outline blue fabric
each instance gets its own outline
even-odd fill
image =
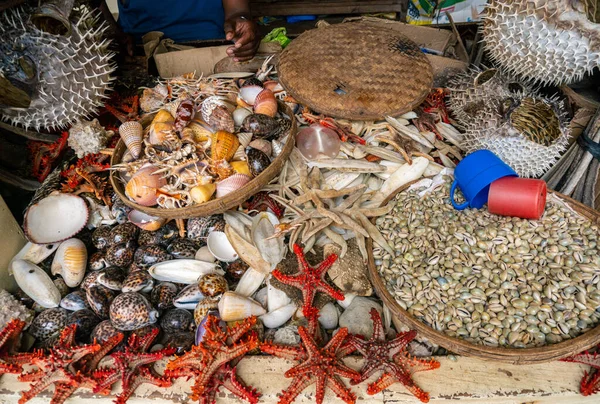
[[[138,42],[145,33],[152,31],[159,31],[164,33],[166,38],[172,39],[176,42],[224,38],[224,13],[222,0],[118,0],[119,16],[119,23],[125,33],[133,35]]]

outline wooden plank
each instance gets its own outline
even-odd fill
[[[555,362],[544,364],[519,366],[493,363],[470,358],[460,357],[455,361],[438,356],[441,366],[438,370],[416,374],[414,378],[417,384],[431,395],[431,404],[465,403],[472,404],[517,404],[533,402],[537,404],[577,404],[598,403],[598,396],[583,397],[578,392],[579,381],[586,366],[571,363]],[[258,389],[263,394],[259,402],[269,404],[277,402],[279,393],[289,385],[290,379],[286,379],[282,374],[294,364],[283,359],[261,356],[245,357],[238,365],[238,373],[246,383]],[[191,402],[188,398],[192,381],[178,379],[171,389],[161,389],[144,384],[128,402],[132,404],[148,404],[149,400],[154,404],[171,404],[175,402]],[[379,394],[372,396],[366,394],[367,382],[351,388],[357,395],[357,402],[368,404],[377,403],[414,404],[420,402],[407,392],[402,385],[397,384]],[[7,404],[17,403],[20,391],[27,388],[27,384],[16,381],[15,375],[3,375],[0,381],[0,402]],[[109,403],[115,398],[97,396],[88,391],[79,391],[66,403],[97,404]],[[314,403],[314,385],[298,396],[296,403]],[[228,392],[219,392],[217,403],[241,402]],[[31,400],[30,404],[44,404],[48,402],[49,392]],[[359,359],[351,358],[345,362],[357,370],[362,363]],[[328,390],[324,402],[341,402]],[[368,382],[375,380],[378,375],[374,375]]]
[[[2,229],[2,242],[0,242],[0,288],[13,292],[16,290],[16,284],[13,277],[8,275],[8,265],[10,261],[21,249],[26,243],[26,239],[19,225],[13,216],[4,200],[0,195],[0,229]],[[1,397],[0,402],[2,402]]]
[[[348,14],[375,13],[396,12],[401,13],[406,9],[408,0],[382,1],[384,0],[362,1],[357,0],[351,1],[281,1],[267,2],[254,0],[250,2],[251,11],[253,16],[279,15],[284,16],[294,15],[319,14]]]
[[[28,139],[36,141],[40,141],[48,143],[52,143],[58,140],[59,136],[55,135],[40,133],[27,130],[20,127],[14,126],[4,122],[0,122],[0,129],[2,129],[24,137]]]

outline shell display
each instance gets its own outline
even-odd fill
[[[171,242],[167,249],[167,252],[176,259],[185,258],[194,258],[197,250],[199,249],[198,242],[192,239],[186,238],[177,238]]]
[[[223,197],[241,188],[247,184],[252,179],[248,176],[243,174],[235,174],[217,183],[216,192],[216,197],[219,198]]]
[[[139,229],[132,223],[127,222],[116,226],[111,229],[108,240],[109,246],[121,243],[127,243],[134,240],[138,237]]]
[[[194,240],[205,241],[209,234],[213,231],[223,231],[225,227],[225,220],[223,219],[223,215],[213,215],[211,216],[200,217],[194,218],[190,218],[187,222],[186,228],[187,232],[187,237]]]
[[[171,334],[180,332],[189,331],[193,330],[194,326],[194,318],[192,314],[188,311],[183,309],[176,308],[167,311],[161,316],[160,321],[160,326],[162,330],[166,333]]]
[[[139,247],[135,252],[134,257],[134,262],[138,265],[144,267],[149,267],[157,263],[174,259],[167,251],[165,248],[159,245],[147,245]]]
[[[82,241],[76,238],[72,238],[61,243],[60,247],[57,249],[51,268],[51,273],[54,275],[60,274],[61,276],[68,287],[76,287],[81,283],[84,277],[87,264],[87,251],[86,247]]]
[[[64,308],[52,308],[43,311],[35,317],[29,328],[29,333],[37,339],[43,341],[58,335],[67,325],[68,313]]]
[[[260,316],[266,313],[266,310],[257,302],[247,297],[242,296],[234,292],[225,292],[218,303],[219,314],[224,321],[238,321],[253,316]]]
[[[158,312],[152,308],[152,306],[144,296],[135,292],[129,292],[118,295],[112,302],[110,306],[110,320],[114,327],[120,330],[127,331],[135,330],[157,322],[158,318]]]
[[[90,307],[87,301],[87,297],[85,292],[81,289],[77,289],[63,297],[60,302],[60,307],[70,311],[76,311],[85,309]]]
[[[125,268],[129,266],[133,262],[134,256],[134,249],[131,243],[120,243],[112,246],[107,249],[105,257],[108,263],[113,266],[117,266]]]
[[[483,29],[485,47],[492,60],[512,73],[540,83],[557,85],[573,83],[582,79],[584,75],[600,64],[600,24],[593,23],[587,18],[582,2],[563,0],[534,1],[530,0],[493,0],[487,5]]]
[[[173,302],[177,294],[178,290],[177,286],[173,283],[169,282],[161,282],[155,286],[152,290],[151,295],[151,299],[152,305],[160,310],[165,310],[173,307]]]
[[[97,325],[92,332],[90,338],[93,342],[94,338],[100,344],[108,340],[121,332],[115,328],[109,320],[104,320]]]
[[[230,161],[233,157],[240,144],[237,136],[227,131],[219,130],[212,135],[211,146],[211,158],[214,160],[223,160]]]
[[[122,283],[121,292],[149,292],[153,289],[154,283],[154,279],[145,271],[142,270],[129,273]]]
[[[191,122],[194,117],[195,112],[194,107],[194,102],[191,100],[182,100],[179,104],[175,113],[174,129],[179,132],[180,132]]]
[[[36,265],[24,260],[14,260],[12,263],[13,275],[16,282],[23,292],[38,304],[45,308],[53,308],[58,307],[61,300],[61,293],[46,272]]]
[[[219,298],[211,298],[207,297],[199,301],[196,306],[194,310],[194,320],[197,325],[199,325],[208,313],[212,310],[218,310]]]
[[[95,248],[99,250],[103,250],[104,248],[108,247],[110,238],[111,228],[110,226],[101,226],[96,228],[92,234],[92,241]]]
[[[250,147],[246,149],[247,160],[250,170],[251,174],[255,177],[259,175],[269,166],[271,162],[267,154],[260,150]]]
[[[139,122],[133,121],[129,121],[121,124],[118,130],[120,136],[130,152],[134,159],[138,159],[140,157],[142,149],[143,127]]]
[[[100,285],[96,285],[90,287],[86,292],[87,301],[90,307],[98,317],[105,319],[109,317],[109,312],[110,306],[112,302],[115,298],[119,292],[112,290]]]
[[[268,89],[263,89],[256,97],[253,105],[253,109],[254,113],[259,114],[263,114],[271,117],[275,117],[278,111],[277,106],[277,101],[272,91]]]
[[[208,297],[216,297],[221,295],[228,290],[228,284],[226,279],[222,275],[214,274],[208,274],[203,276],[198,279],[198,288],[201,294]]]
[[[166,185],[167,183],[166,179],[159,175],[155,175],[154,172],[157,171],[157,167],[151,165],[147,165],[136,172],[133,176],[127,183],[125,190],[126,195],[133,201],[143,206],[152,206],[157,204],[157,195],[156,190]]]
[[[22,8],[15,7],[0,13],[0,33],[3,39],[0,48],[0,65],[2,65],[3,77],[10,81],[22,81],[24,77],[37,83],[28,108],[0,107],[0,116],[14,125],[20,125],[26,128],[34,128],[38,131],[43,128],[53,129],[64,128],[76,120],[94,115],[103,102],[112,80],[111,74],[116,67],[111,60],[113,54],[108,50],[109,42],[102,38],[108,26],[106,23],[98,24],[98,16],[85,7],[79,8],[70,14],[70,33],[66,35],[57,35],[40,30],[31,23],[27,12]],[[35,60],[35,67],[29,65]]]
[[[101,320],[95,314],[92,310],[88,309],[84,309],[82,310],[76,311],[69,314],[67,322],[67,326],[74,324],[77,326],[76,331],[76,339],[83,341],[89,341],[89,337],[95,327],[99,324]]]
[[[88,260],[88,266],[89,270],[93,271],[97,271],[109,266],[109,265],[105,258],[105,252],[103,251],[98,251],[92,254],[91,254]]]
[[[127,275],[124,269],[116,266],[112,266],[107,268],[100,271],[97,278],[97,283],[109,289],[119,291],[122,289],[124,281]]]
[[[186,286],[178,293],[173,300],[174,307],[192,310],[197,306],[198,302],[204,299],[205,297],[202,293],[197,283]]]

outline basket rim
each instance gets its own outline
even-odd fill
[[[547,362],[564,358],[583,351],[597,345],[600,341],[600,324],[594,328],[575,338],[555,344],[551,344],[540,347],[518,349],[518,348],[491,347],[483,345],[477,345],[461,339],[449,336],[426,325],[414,317],[400,306],[385,286],[378,272],[374,261],[373,250],[373,241],[369,238],[367,242],[368,262],[367,262],[369,277],[378,295],[398,319],[435,343],[453,352],[467,356],[477,357],[481,359],[514,364],[530,364]],[[593,222],[600,224],[600,213],[578,202],[567,196],[551,190],[547,192],[555,194],[561,198],[573,209]],[[423,179],[421,178],[404,185],[396,190],[382,202],[381,206],[385,205],[400,193],[406,190],[412,185]],[[372,223],[375,223],[376,218],[372,218]]]

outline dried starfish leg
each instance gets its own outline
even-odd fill
[[[402,125],[399,121],[392,117],[387,116],[386,120],[395,131],[397,133],[401,136],[415,141],[428,148],[432,149],[435,147],[431,143],[416,130],[411,130],[408,126]]]
[[[336,223],[340,225],[344,223],[343,219],[336,213],[332,211],[330,211],[326,209],[322,206],[317,206],[317,212],[323,216],[328,218],[332,220]]]
[[[375,140],[388,144],[395,148],[402,156],[404,160],[410,164],[412,164],[412,160],[409,155],[404,148],[396,138],[397,136],[392,135],[388,136],[378,135],[375,136]]]
[[[317,167],[321,168],[334,169],[341,172],[350,172],[373,173],[385,172],[385,168],[379,164],[361,160],[332,159],[323,159],[325,160],[311,161],[307,163],[310,167]]]
[[[381,207],[377,208],[363,209],[359,209],[358,212],[359,212],[367,217],[367,218],[372,217],[377,217],[388,214],[392,209],[393,211],[393,205],[389,203],[388,205]]]
[[[313,227],[303,235],[303,242],[305,237],[307,239],[311,237],[312,237],[332,224],[333,222],[332,220],[328,218],[324,218],[315,223],[314,227]]]
[[[368,233],[370,237],[390,254],[394,256],[395,253],[393,248],[389,246],[388,242],[385,239],[381,234],[375,225],[372,224],[368,218],[359,211],[357,211],[352,213],[353,217],[360,221]]]
[[[368,259],[368,254],[366,248],[366,242],[364,237],[360,234],[356,234],[355,237],[359,250],[365,261]]]
[[[327,227],[323,229],[324,234],[334,243],[339,245],[341,249],[340,256],[342,259],[345,255],[348,247],[346,242],[343,237],[339,234],[330,229],[330,228]]]
[[[343,213],[338,213],[338,214],[343,221],[343,224],[346,226],[356,234],[360,234],[364,236],[365,237],[369,237],[369,233],[349,216]]]

